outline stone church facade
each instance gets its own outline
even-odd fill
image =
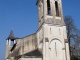
[[[38,29],[35,33],[28,36],[26,36],[22,38],[18,38],[14,37],[13,31],[11,30],[9,37],[5,40],[7,41],[6,48],[6,55],[5,60],[70,60],[69,47],[67,38],[66,29],[66,25],[65,25],[63,17],[62,4],[61,0],[37,0],[36,6],[37,4],[38,8]]]

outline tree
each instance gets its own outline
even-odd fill
[[[73,60],[74,55],[77,59],[76,55],[77,56],[80,50],[79,49],[80,44],[79,46],[80,40],[80,33],[78,32],[80,32],[77,28],[74,23],[74,21],[71,16],[65,16],[64,20],[66,25],[67,32],[67,36],[69,44],[70,56]]]
[[[75,51],[74,55],[78,58],[80,59],[80,31],[77,31],[76,40],[75,39],[74,49],[74,53]]]

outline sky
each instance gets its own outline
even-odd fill
[[[15,37],[23,37],[33,33],[35,33],[38,28],[38,7],[36,5],[36,1],[38,0],[0,0],[0,42],[1,40],[0,45],[0,60],[4,60],[6,51],[6,39],[9,35],[10,31],[13,30],[14,32]],[[80,0],[62,0],[63,12],[64,16],[68,16],[68,15],[72,17],[74,20],[76,27],[78,27],[80,30]]]

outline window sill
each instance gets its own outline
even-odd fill
[[[55,19],[60,19],[61,21],[61,17],[60,16],[56,16]]]

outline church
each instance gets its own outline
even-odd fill
[[[11,30],[10,34],[6,40],[6,53],[5,60],[70,60],[70,58],[69,47],[67,38],[66,27],[63,16],[62,3],[61,1],[63,0],[37,0],[36,4],[38,7],[38,30],[33,34],[26,36],[22,38],[20,38],[14,37],[14,34],[12,30]]]

